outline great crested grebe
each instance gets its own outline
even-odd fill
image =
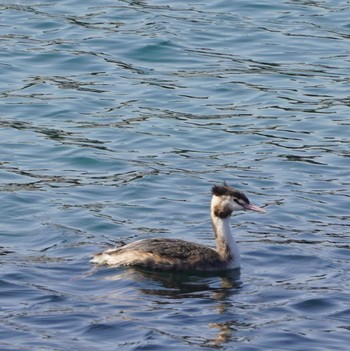
[[[195,271],[205,271],[226,270],[240,267],[240,256],[237,244],[232,234],[230,224],[230,217],[233,211],[240,210],[250,210],[260,212],[265,212],[265,210],[250,203],[248,199],[243,193],[225,183],[221,185],[214,185],[212,189],[211,212],[211,219],[216,242],[216,250],[207,246],[200,244],[178,239],[158,238],[139,240],[121,247],[109,249],[101,253],[96,254],[91,261],[92,263],[103,264],[114,266],[131,266],[156,269],[161,269]]]

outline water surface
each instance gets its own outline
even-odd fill
[[[129,350],[310,350],[347,350],[350,338],[349,279],[349,71],[350,1],[215,1],[207,4],[194,1],[91,1],[87,3],[71,0],[58,2],[8,1],[0,2],[1,144],[0,172],[1,208],[0,288],[2,297],[0,336],[2,350],[85,350],[96,349]],[[211,185],[224,180],[245,192],[252,202],[267,207],[267,214],[239,213],[232,218],[232,225],[242,252],[242,266],[240,274],[202,276],[139,271],[130,269],[93,267],[88,261],[94,253],[107,247],[150,237],[175,237],[213,245],[209,212]]]

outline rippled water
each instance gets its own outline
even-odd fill
[[[1,204],[0,281],[1,310],[0,337],[1,350],[188,350],[205,349],[250,350],[347,350],[350,339],[349,276],[349,159],[350,1],[211,1],[88,1],[59,1],[4,1],[0,2],[1,144],[0,175]],[[89,260],[93,253],[109,246],[155,236],[184,238],[210,245],[213,241],[208,211],[212,184],[223,180],[243,190],[254,203],[267,206],[267,214],[240,213],[231,220],[243,255],[241,275],[202,276],[91,267]]]

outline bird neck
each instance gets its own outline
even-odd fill
[[[212,210],[211,216],[214,234],[215,234],[217,248],[216,249],[222,259],[229,264],[231,268],[236,268],[240,267],[240,255],[239,251],[238,246],[234,238],[231,230],[230,221],[230,216],[222,218],[215,215]]]

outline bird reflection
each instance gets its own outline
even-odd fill
[[[157,282],[157,288],[142,288],[140,289],[143,293],[151,295],[166,296],[170,298],[197,297],[208,297],[208,295],[213,293],[217,295],[217,297],[221,296],[223,297],[231,295],[234,291],[240,287],[240,269],[229,271],[220,272],[214,275],[213,273],[197,273],[193,274],[189,273],[168,271],[160,271],[141,269],[135,269],[138,273],[142,275],[144,279],[148,279],[154,282]]]
[[[151,297],[151,304],[155,303],[160,306],[171,303],[174,308],[174,300],[178,300],[182,302],[188,301],[191,306],[190,298],[194,304],[193,311],[190,316],[185,316],[183,324],[187,334],[189,328],[193,330],[190,318],[194,318],[194,324],[200,323],[203,318],[209,329],[216,330],[214,334],[206,335],[202,328],[201,330],[194,329],[196,335],[188,336],[190,335],[183,336],[184,342],[209,347],[217,347],[228,342],[232,339],[233,332],[238,329],[241,323],[235,320],[234,308],[232,296],[239,293],[241,285],[239,269],[230,271],[211,273],[191,273],[150,270],[136,268],[132,268],[113,276],[109,276],[108,280],[133,280],[138,286],[139,292],[143,295]],[[185,313],[182,308],[179,304],[178,316]],[[210,304],[206,310],[205,304]],[[198,316],[195,314],[198,310]]]

